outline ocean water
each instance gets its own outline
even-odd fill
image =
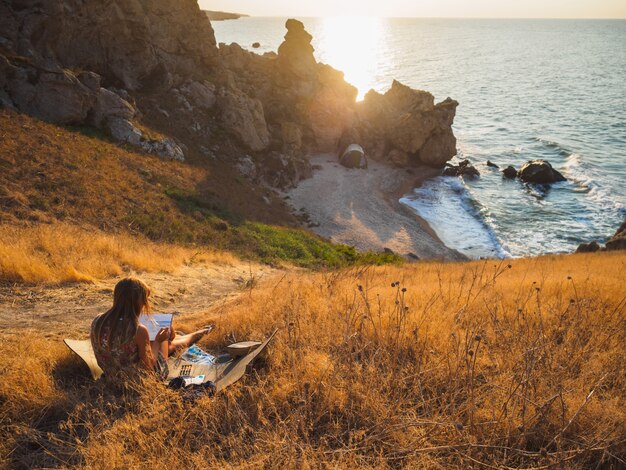
[[[340,18],[303,19],[306,28],[313,35],[316,58],[345,72],[346,80],[358,87],[360,98],[371,88],[384,93],[395,78],[412,87],[430,91],[438,102],[449,96],[460,102],[454,125],[460,158],[470,159],[482,175],[475,181],[437,176],[400,200],[428,221],[444,243],[473,257],[512,257],[573,251],[579,243],[593,240],[604,241],[612,235],[626,215],[626,20],[497,20]],[[283,39],[285,18],[247,18],[213,24],[218,42],[235,42],[257,53],[275,51]],[[498,171],[485,166],[487,159],[503,167],[512,164],[518,169],[526,160],[545,158],[569,180],[546,188],[503,179]],[[260,49],[251,49],[252,42],[261,42]]]

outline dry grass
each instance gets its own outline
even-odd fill
[[[376,468],[624,468],[626,461],[626,335],[624,274],[626,253],[548,257],[508,262],[489,261],[458,264],[426,263],[402,267],[365,268],[314,274],[290,273],[267,284],[256,286],[229,304],[192,320],[192,324],[204,323],[208,317],[218,317],[219,330],[203,346],[212,350],[233,339],[260,338],[276,327],[281,328],[263,369],[217,397],[201,399],[194,405],[182,402],[178,395],[149,382],[124,388],[90,384],[77,362],[60,345],[34,336],[2,338],[0,396],[0,451],[9,467],[67,466],[137,468],[152,464],[180,468],[240,467],[251,468]]]
[[[19,226],[0,226],[0,280],[16,282],[37,283],[57,283],[77,281],[90,281],[120,275],[131,270],[149,272],[171,272],[183,264],[191,260],[201,262],[232,263],[235,259],[232,255],[225,252],[201,251],[165,244],[152,242],[146,239],[123,234],[113,235],[104,233],[94,229],[89,230],[64,223],[57,223],[49,225]]]

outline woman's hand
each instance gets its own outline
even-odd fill
[[[157,333],[155,338],[155,342],[160,343],[167,341],[169,341],[170,335],[170,328],[161,328],[158,333]]]

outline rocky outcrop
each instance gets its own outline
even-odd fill
[[[308,81],[316,72],[317,63],[314,56],[314,47],[311,45],[312,37],[305,29],[303,23],[294,19],[288,19],[285,25],[287,32],[284,38],[284,42],[278,47],[278,66],[283,73],[287,73]]]
[[[606,242],[605,247],[600,246],[596,240],[589,243],[583,243],[578,246],[576,253],[587,253],[599,251],[607,251],[626,250],[626,217],[621,225],[612,237]]]
[[[554,169],[548,161],[542,160],[535,160],[525,163],[518,172],[518,177],[525,182],[541,184],[549,184],[557,182],[566,181],[566,178],[561,173]]]
[[[433,96],[428,92],[411,89],[395,80],[389,90],[384,95],[373,91],[367,93],[363,102],[357,105],[360,134],[366,136],[364,146],[369,155],[381,161],[395,149],[410,156],[408,164],[424,164],[435,167],[441,167],[456,154],[456,141],[451,128],[458,103],[450,98],[435,106]],[[380,141],[388,143],[387,148],[381,149]]]
[[[471,178],[477,178],[480,176],[480,172],[471,164],[469,160],[465,159],[457,165],[453,165],[448,163],[444,170],[442,174],[444,176],[450,176],[457,177],[459,176]]]
[[[622,250],[626,249],[626,218],[623,222],[617,231],[610,240],[606,242],[606,250],[610,251],[617,250]]]
[[[211,21],[218,21],[235,20],[240,18],[250,16],[243,14],[226,12],[220,11],[216,11],[204,10],[204,12]]]
[[[222,88],[218,95],[218,107],[221,113],[221,118],[225,127],[252,151],[260,151],[266,149],[270,143],[269,134],[261,102],[257,99],[250,98],[249,96],[234,87],[229,88]]]
[[[194,106],[210,109],[216,101],[209,85],[197,81],[216,65],[217,53],[213,32],[209,22],[194,0],[132,0],[125,2],[66,0],[51,2],[26,1],[3,1],[0,5],[0,94],[4,105],[48,121],[64,124],[91,125],[105,129],[115,138],[168,158],[182,158],[182,148],[169,137],[158,140],[146,138],[132,121],[139,113],[128,92],[154,93],[181,84],[194,101]]]
[[[144,89],[153,86],[164,87],[181,79],[201,75],[198,65],[212,65],[216,57],[215,38],[209,21],[199,8],[195,0],[130,0],[122,2],[111,2],[104,0],[66,0],[42,2],[31,0],[24,1],[10,0],[0,4],[1,30],[7,49],[13,50],[19,56],[42,63],[57,63],[66,68],[89,70],[107,78],[110,84],[132,90]]]
[[[91,110],[91,114],[89,120],[91,124],[97,127],[108,127],[113,120],[124,120],[129,121],[134,118],[137,112],[134,106],[112,91],[104,88],[99,88],[96,93],[96,102]]]
[[[287,20],[285,39],[276,53],[256,55],[235,44],[216,46],[210,22],[194,0],[131,0],[124,2],[69,0],[42,2],[31,0],[11,0],[0,3],[0,103],[52,122],[94,126],[105,130],[116,139],[168,158],[183,158],[183,149],[212,158],[232,158],[233,167],[242,155],[249,155],[258,171],[255,179],[291,186],[310,171],[306,153],[335,152],[351,143],[362,145],[369,157],[403,167],[424,164],[441,167],[456,153],[456,142],[451,127],[457,103],[449,99],[435,105],[433,95],[394,82],[386,94],[370,92],[362,103],[356,103],[357,89],[345,81],[343,73],[316,61],[311,36],[298,20]],[[271,171],[283,172],[283,176],[269,176]]]
[[[234,86],[262,103],[270,139],[269,148],[278,149],[288,156],[299,158],[307,152],[333,152],[338,154],[350,144],[360,144],[365,150],[368,157],[397,166],[406,167],[423,164],[442,168],[456,153],[456,141],[451,127],[458,103],[450,98],[439,104],[434,104],[434,98],[429,92],[414,90],[396,81],[385,94],[370,91],[362,102],[356,102],[357,90],[346,82],[342,73],[316,61],[310,35],[299,20],[287,20],[287,34],[277,53],[260,56],[244,50],[236,44],[220,45],[219,51],[222,65],[227,71],[222,78],[224,84]],[[288,141],[294,128],[298,129],[299,139],[289,139],[297,144]],[[290,128],[284,126],[288,121]]]
[[[393,149],[387,154],[386,160],[395,166],[400,168],[409,166],[411,162],[410,157],[408,153],[397,149]]]
[[[507,178],[508,179],[515,179],[517,176],[518,172],[516,168],[510,165],[503,170],[502,171],[503,177]]]
[[[589,243],[584,243],[580,244],[576,250],[576,253],[589,253],[596,252],[601,250],[601,246],[595,241],[593,241]]]
[[[212,110],[217,101],[215,85],[207,81],[186,81],[180,88],[180,92],[192,108],[196,107],[206,111]]]

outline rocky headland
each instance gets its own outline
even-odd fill
[[[370,159],[396,168],[423,167],[442,168],[456,153],[456,140],[451,128],[458,103],[449,98],[436,105],[431,93],[412,89],[396,81],[384,95],[370,90],[362,102],[356,102],[357,90],[345,81],[343,73],[316,61],[310,35],[299,20],[287,20],[285,40],[276,53],[254,54],[235,44],[217,46],[210,20],[194,0],[137,0],[118,2],[65,0],[58,2],[18,0],[0,3],[0,105],[57,124],[100,128],[117,141],[166,158],[223,168],[246,179],[249,185],[270,189],[275,196],[266,200],[273,205],[278,198],[275,190],[291,188],[313,173],[309,155],[337,152],[353,142],[362,145]]]
[[[250,16],[245,14],[234,13],[219,11],[204,10],[204,11],[208,18],[212,21],[218,21],[235,20],[244,17]]]

